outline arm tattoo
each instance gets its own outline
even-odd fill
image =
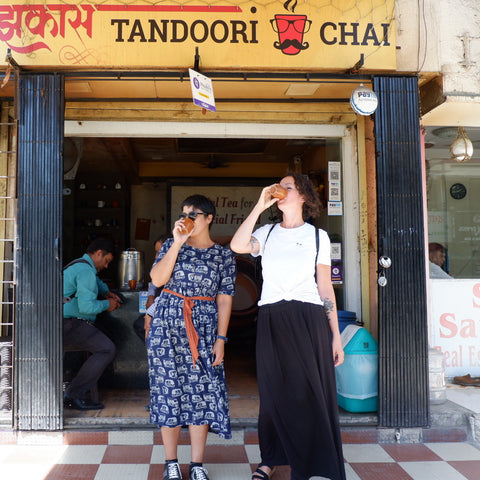
[[[259,244],[258,240],[254,237],[252,236],[250,239],[250,244],[251,250],[252,252],[256,250]]]
[[[335,306],[333,301],[327,298],[324,301],[324,309],[328,318],[330,319],[330,315],[334,310],[334,306]]]

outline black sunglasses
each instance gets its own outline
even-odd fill
[[[207,218],[209,214],[204,212],[198,212],[192,211],[187,214],[188,213],[182,213],[179,215],[179,219],[184,219],[188,217],[189,218],[193,220],[195,220],[199,215],[203,215]]]

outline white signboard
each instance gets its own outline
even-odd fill
[[[438,348],[445,354],[445,372],[447,377],[451,377],[468,374],[472,376],[480,376],[480,279],[458,279],[450,280],[430,279],[430,296],[431,346]]]
[[[205,195],[213,201],[216,207],[216,216],[213,222],[211,233],[213,238],[221,244],[227,243],[256,204],[262,190],[263,186],[190,186],[174,185],[171,189],[171,215],[172,225],[176,221],[181,210],[180,206],[184,199],[193,194],[198,194]],[[260,216],[255,227],[255,229],[266,223],[275,223],[279,220],[270,219],[271,214],[271,210],[266,210]]]
[[[192,69],[189,69],[189,73],[192,92],[193,102],[196,105],[209,111],[216,112],[215,101],[213,90],[213,87],[211,79],[197,72]]]

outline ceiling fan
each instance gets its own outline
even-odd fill
[[[226,160],[220,158],[213,154],[209,154],[207,161],[199,162],[202,166],[204,168],[214,169],[219,168],[225,168],[230,166],[226,162]]]

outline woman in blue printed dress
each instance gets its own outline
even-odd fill
[[[153,318],[147,337],[150,387],[150,420],[161,428],[165,454],[164,480],[182,480],[177,457],[177,449],[181,427],[188,424],[191,444],[190,480],[208,480],[207,470],[202,466],[208,430],[224,438],[231,438],[229,411],[223,362],[227,331],[235,288],[236,264],[232,251],[214,242],[210,236],[210,230],[216,211],[213,202],[202,195],[193,195],[182,201],[182,212],[173,229],[173,238],[165,241],[151,270],[151,277],[153,284],[164,289],[148,312]],[[194,229],[189,233],[183,233],[183,223],[188,218],[194,220]]]

